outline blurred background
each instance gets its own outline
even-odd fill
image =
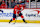
[[[40,0],[0,0],[0,8],[14,8],[15,4],[16,6],[18,2],[19,3],[22,5],[23,5],[24,8],[40,8]]]

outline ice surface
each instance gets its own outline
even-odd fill
[[[17,24],[10,23],[10,24],[7,22],[0,22],[0,27],[40,27],[40,24],[34,23],[26,23],[28,24],[22,23],[15,23]]]

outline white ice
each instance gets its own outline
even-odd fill
[[[15,23],[17,24],[10,23],[10,24],[7,22],[0,22],[0,27],[40,27],[40,24],[34,23],[26,23],[28,24],[22,23]]]

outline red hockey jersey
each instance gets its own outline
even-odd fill
[[[23,6],[21,5],[20,4],[18,8],[17,4],[14,8],[14,14],[17,14],[15,13],[19,14],[21,11],[22,9],[23,11]]]

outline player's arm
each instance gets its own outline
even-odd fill
[[[21,6],[21,11],[24,9],[22,5]]]

